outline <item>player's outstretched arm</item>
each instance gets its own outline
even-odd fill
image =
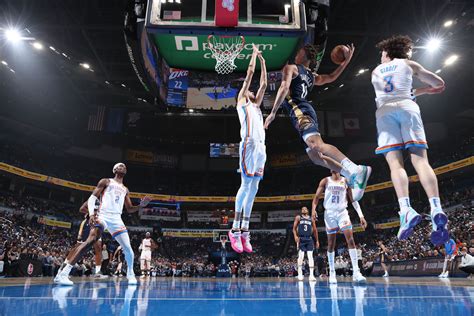
[[[352,205],[356,211],[359,217],[361,224],[364,229],[366,229],[367,225],[367,223],[364,216],[359,203],[356,200],[355,202],[352,195],[352,191],[349,187],[347,190],[347,195],[348,199],[352,204]]]
[[[258,91],[256,96],[256,100],[257,106],[260,106],[263,100],[266,88],[267,88],[267,73],[265,60],[262,55],[261,53],[257,55],[260,61],[261,68],[260,83]]]
[[[316,209],[319,201],[323,196],[327,182],[327,178],[325,178],[321,180],[318,186],[315,194],[313,198],[312,205],[312,210],[311,215],[312,213],[312,218],[316,219],[317,218]]]
[[[300,222],[300,215],[297,215],[295,218],[293,226],[293,231],[294,239],[297,245],[299,244],[299,239],[297,230],[299,222]]]
[[[129,198],[129,193],[127,190],[127,194],[125,198],[125,208],[126,208],[128,213],[133,213],[139,211],[139,209],[140,209],[147,206],[151,200],[152,199],[148,196],[146,196],[140,201],[139,205],[134,206],[131,201],[130,196]]]
[[[425,94],[435,94],[443,92],[445,88],[445,84],[442,78],[434,73],[427,70],[422,66],[418,63],[410,60],[406,60],[407,64],[410,66],[413,71],[413,75],[429,86],[415,89],[413,95],[418,96]]]
[[[340,76],[350,62],[352,58],[355,48],[353,44],[345,46],[349,49],[349,53],[346,59],[333,72],[329,74],[325,74],[317,75],[314,81],[314,85],[319,86],[333,82]]]
[[[249,88],[255,71],[256,61],[257,55],[260,53],[257,47],[253,44],[252,43],[253,49],[253,50],[249,65],[247,71],[246,77],[245,78],[241,89],[238,96],[238,100],[242,99]]]
[[[267,117],[264,124],[264,128],[267,129],[271,123],[275,118],[277,112],[280,106],[284,99],[288,94],[292,79],[293,79],[293,75],[296,70],[297,69],[295,65],[287,65],[283,68],[282,81],[280,87],[277,93],[273,107],[271,113]]]

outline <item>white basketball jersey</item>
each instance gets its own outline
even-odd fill
[[[141,247],[142,252],[143,251],[151,251],[151,239],[145,239],[147,238],[143,239]]]
[[[126,187],[122,184],[117,182],[113,179],[109,179],[109,184],[103,192],[101,198],[99,213],[110,214],[117,214],[121,215],[123,209],[125,198],[127,191]]]
[[[241,126],[241,130],[240,132],[242,140],[247,138],[258,141],[265,142],[265,133],[263,123],[263,116],[261,111],[259,107],[255,104],[249,101],[244,104],[238,104],[237,109],[240,122]]]
[[[326,185],[325,191],[324,202],[324,208],[327,210],[332,210],[341,211],[346,209],[348,204],[347,201],[347,185],[345,179],[341,177],[341,179],[336,181],[329,177],[328,176],[328,181]]]
[[[411,94],[412,90],[413,72],[410,66],[407,64],[405,59],[394,59],[390,62],[384,63],[376,67],[372,73],[372,82],[375,91],[377,108],[378,108],[389,102],[406,99],[412,99]]]

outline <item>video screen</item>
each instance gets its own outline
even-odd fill
[[[238,158],[239,156],[239,143],[210,143],[210,158]]]

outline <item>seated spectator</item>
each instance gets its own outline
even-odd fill
[[[472,279],[474,272],[474,257],[467,253],[467,247],[463,247],[461,251],[461,264],[459,265],[459,269],[464,272],[469,274],[468,279]]]

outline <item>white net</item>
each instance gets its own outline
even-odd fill
[[[237,67],[234,62],[236,58],[240,53],[244,47],[245,43],[245,40],[243,36],[220,36],[208,35],[208,41],[209,47],[212,52],[212,56],[216,61],[215,69],[218,74],[223,74],[223,75],[232,73]]]

